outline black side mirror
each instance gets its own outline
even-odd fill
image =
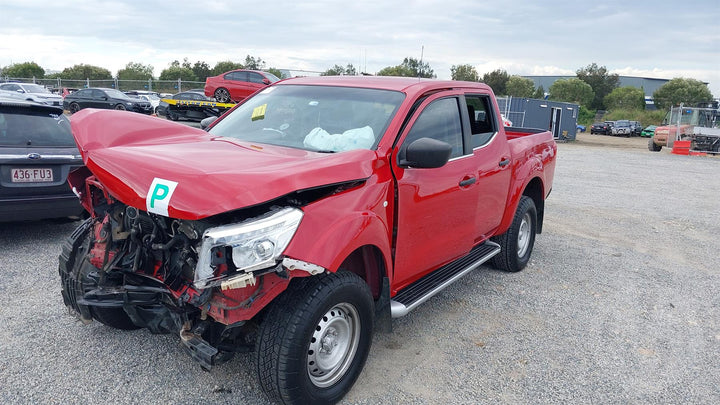
[[[210,125],[215,122],[218,118],[217,116],[211,116],[209,117],[204,118],[206,119],[201,120],[200,125],[201,125],[201,129],[206,130],[207,130]]]
[[[419,168],[436,168],[444,166],[449,160],[452,152],[452,146],[445,142],[430,138],[424,137],[416,140],[407,145],[402,147],[398,156],[400,166]]]
[[[265,78],[262,80],[265,85],[267,85],[271,84],[270,80],[266,78]]]

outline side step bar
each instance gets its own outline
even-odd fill
[[[499,253],[501,249],[499,245],[491,241],[486,242],[473,248],[469,254],[436,270],[413,283],[402,290],[390,302],[392,318],[397,318],[405,315],[410,311],[430,298],[445,288]]]

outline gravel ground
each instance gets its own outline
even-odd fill
[[[394,333],[375,335],[371,355],[361,377],[343,404],[525,403],[720,403],[720,241],[720,159],[647,152],[645,139],[625,139],[581,134],[575,143],[560,144],[554,189],[547,203],[544,234],[538,236],[530,265],[521,273],[507,274],[482,267],[406,316],[393,322]],[[69,222],[0,223],[0,321],[0,403],[210,403],[266,404],[255,376],[250,354],[240,356],[205,373],[181,350],[176,335],[152,335],[146,331],[120,332],[95,323],[85,327],[68,315],[61,300],[57,261],[62,241],[77,224]]]

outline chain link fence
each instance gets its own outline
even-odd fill
[[[79,89],[93,87],[113,88],[121,91],[140,90],[154,91],[160,93],[173,93],[194,89],[204,89],[205,83],[198,81],[168,80],[120,80],[116,79],[96,80],[86,79],[82,80],[62,79],[58,78],[54,79],[20,78],[12,77],[0,77],[0,83],[5,82],[16,82],[35,83],[43,86],[54,92],[60,92],[63,88],[72,89]]]

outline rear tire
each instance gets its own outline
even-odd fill
[[[230,102],[230,95],[228,90],[224,88],[219,88],[215,90],[214,95],[216,101],[222,103],[226,103]]]
[[[537,211],[533,200],[527,196],[522,196],[519,203],[510,228],[503,234],[491,239],[501,246],[501,251],[492,260],[494,267],[507,272],[517,272],[523,269],[529,261],[534,245],[535,237],[537,229]]]
[[[374,304],[369,287],[358,275],[349,272],[331,273],[294,280],[288,290],[273,304],[261,325],[256,348],[258,375],[262,388],[272,400],[286,404],[327,404],[336,403],[350,390],[363,368],[371,345],[374,311]]]

